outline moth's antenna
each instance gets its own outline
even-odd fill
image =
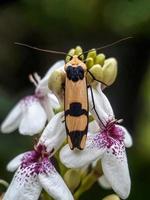
[[[96,48],[92,50],[84,51],[83,54],[86,53],[91,52],[89,51],[97,50],[106,49],[104,48],[110,47],[114,45],[122,42],[129,39],[134,38],[132,37],[125,37],[127,38],[123,38],[110,44],[102,46],[103,47]],[[82,54],[81,53],[81,55],[82,55]]]
[[[53,50],[48,50],[39,48],[22,43],[16,42],[14,44],[21,46],[22,46],[33,49],[44,52],[49,53],[56,54],[67,55],[65,54],[67,53]]]

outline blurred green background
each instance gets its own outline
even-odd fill
[[[20,98],[33,92],[34,88],[28,81],[28,74],[36,71],[43,76],[47,69],[56,61],[64,58],[61,56],[48,54],[21,47],[15,46],[14,41],[23,42],[32,45],[48,49],[63,51],[67,51],[71,48],[80,45],[86,50],[95,47],[99,47],[117,40],[124,37],[133,36],[134,38],[109,48],[104,49],[102,52],[108,57],[115,57],[118,61],[118,76],[116,82],[109,88],[105,92],[110,100],[115,112],[117,118],[124,118],[123,125],[127,127],[133,137],[134,145],[132,148],[127,150],[132,183],[132,188],[129,200],[140,200],[149,198],[150,176],[150,101],[150,0],[59,0],[17,0],[12,1],[8,0],[4,1],[0,0],[0,5],[0,123],[4,119],[8,112]],[[20,136],[17,132],[6,135],[0,133],[0,178],[4,179],[9,182],[13,174],[6,172],[5,167],[9,160],[18,154],[32,148],[32,139],[28,136]],[[112,192],[103,190],[96,183],[95,186],[80,199],[85,200],[92,199],[97,200]],[[0,190],[5,190],[1,186]]]

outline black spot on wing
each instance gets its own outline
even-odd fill
[[[65,116],[69,115],[72,116],[77,116],[75,117],[79,116],[83,115],[83,114],[87,116],[88,116],[88,111],[84,109],[82,109],[81,105],[82,107],[81,103],[77,102],[74,102],[70,104],[70,109],[66,110],[65,112]]]
[[[76,67],[72,67],[71,65],[69,66],[68,66],[66,70],[67,76],[68,79],[74,81],[72,82],[77,82],[78,80],[82,80],[84,77],[84,71],[82,67],[80,66]]]
[[[80,145],[82,138],[86,133],[87,135],[87,129],[83,131],[73,131],[69,133],[69,134],[71,141],[72,145],[73,145],[72,149],[77,148],[81,150],[82,150],[81,146]]]

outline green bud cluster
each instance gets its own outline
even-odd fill
[[[76,191],[75,190],[79,185],[81,180],[81,176],[79,170],[71,169],[70,169],[65,173],[64,178],[64,179],[67,185],[72,192]]]
[[[88,69],[95,78],[96,80],[101,82],[108,86],[113,85],[111,84],[115,81],[117,74],[117,62],[115,58],[110,58],[106,59],[104,54],[101,53],[99,54],[98,55],[95,49],[92,49],[92,51],[91,49],[87,55],[86,61],[86,65]],[[92,76],[88,72],[87,79],[88,83],[91,84],[95,81],[94,80]]]
[[[110,58],[106,59],[105,55],[101,53],[99,54],[98,55],[95,49],[90,49],[85,59],[85,64],[86,62],[87,70],[91,73],[87,73],[87,83],[91,85],[97,84],[97,81],[104,83],[103,87],[112,85],[116,78],[117,74],[117,62],[115,58]],[[63,95],[65,80],[65,72],[62,70],[64,69],[58,69],[54,71],[49,78],[48,86],[50,90],[52,90],[57,97],[62,101],[63,101]],[[71,57],[75,55],[79,56],[80,54],[80,59],[84,61],[84,57],[82,48],[79,46],[78,46],[75,48],[70,49],[66,57],[66,63],[69,62],[70,58]],[[93,78],[94,76],[94,80]]]
[[[82,48],[80,46],[76,46],[76,48],[73,48],[69,50],[69,51],[66,57],[66,59],[65,59],[66,63],[70,61],[70,57],[72,57],[72,56],[77,55],[77,56],[81,55],[80,58],[82,60],[84,59],[83,51]],[[81,55],[82,54],[82,55]]]

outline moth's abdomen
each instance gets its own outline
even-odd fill
[[[88,125],[88,106],[87,91],[86,80],[84,77],[83,80],[78,80],[77,82],[71,81],[73,80],[66,79],[65,94],[65,121],[66,129],[68,137],[68,142],[70,146],[71,149],[77,148],[80,149],[84,149],[85,144],[86,140],[87,131]]]

